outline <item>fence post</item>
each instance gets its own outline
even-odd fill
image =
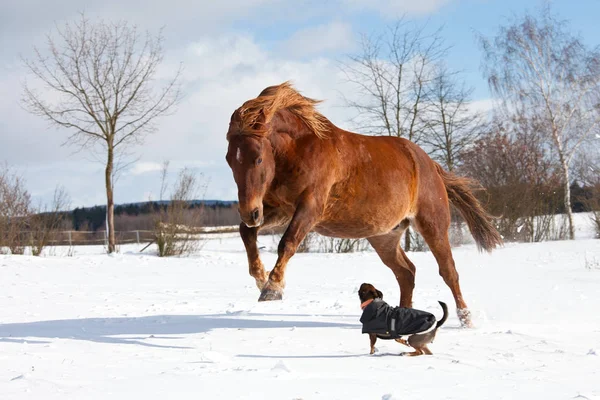
[[[140,240],[139,231],[139,230],[136,231],[137,243],[138,244],[140,244]]]
[[[68,231],[69,245],[71,248],[72,246],[72,240],[71,231]]]

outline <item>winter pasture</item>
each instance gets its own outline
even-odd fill
[[[228,234],[208,242],[194,257],[161,259],[151,252],[138,253],[142,246],[124,246],[116,256],[102,255],[102,247],[77,247],[71,257],[60,247],[46,257],[0,256],[0,400],[13,399],[291,399],[600,399],[600,240],[594,240],[584,218],[578,218],[578,241],[529,244],[508,244],[490,255],[478,253],[473,245],[465,245],[454,250],[464,295],[474,315],[475,329],[460,329],[450,292],[439,276],[432,253],[409,253],[417,268],[414,306],[441,315],[437,300],[447,301],[452,314],[431,346],[434,356],[397,357],[406,348],[395,342],[377,341],[378,352],[370,357],[368,335],[360,335],[358,285],[369,281],[382,290],[386,301],[397,304],[399,294],[395,278],[372,251],[352,254],[296,254],[289,265],[284,301],[257,303],[259,293],[247,271],[246,256],[239,236]],[[262,258],[269,269],[275,263],[274,237],[261,236]]]

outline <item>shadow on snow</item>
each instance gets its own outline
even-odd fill
[[[356,324],[336,322],[322,322],[318,321],[249,319],[243,317],[276,317],[276,315],[251,313],[238,317],[227,314],[201,315],[161,315],[138,317],[92,318],[56,320],[0,324],[0,343],[22,343],[41,344],[49,342],[36,340],[27,340],[23,338],[48,339],[55,338],[81,340],[112,344],[134,344],[151,347],[184,349],[190,347],[154,344],[146,341],[165,339],[182,339],[171,336],[163,337],[159,335],[176,335],[206,333],[217,329],[258,329],[283,328],[356,328],[361,326]],[[138,337],[115,337],[120,335],[138,335]]]

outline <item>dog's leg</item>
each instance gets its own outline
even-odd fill
[[[419,348],[420,349],[415,349],[415,351],[413,352],[408,352],[400,353],[401,356],[410,356],[410,357],[414,356],[418,356],[423,354],[423,350]]]
[[[411,347],[408,342],[404,339],[400,338],[396,339],[395,340],[395,341],[404,345],[408,347]]]
[[[370,342],[370,353],[371,355],[375,353],[375,344],[377,340],[377,338],[376,334],[369,334]]]
[[[423,353],[427,355],[433,355],[433,354],[427,346],[423,346],[422,349]]]

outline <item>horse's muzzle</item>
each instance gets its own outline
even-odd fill
[[[262,213],[262,211],[258,208],[253,209],[250,213],[246,215],[245,219],[241,212],[240,213],[242,221],[246,224],[246,226],[250,228],[254,227],[258,227],[263,224],[264,219]]]

